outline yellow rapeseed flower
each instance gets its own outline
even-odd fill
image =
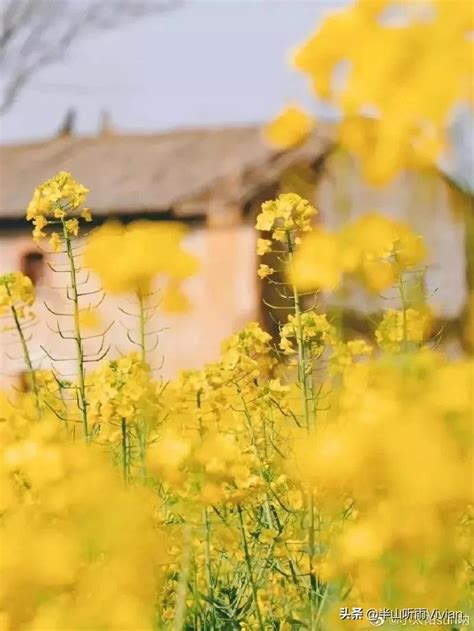
[[[4,314],[12,307],[20,309],[33,304],[35,297],[34,287],[31,279],[20,272],[12,272],[0,276],[0,315]]]
[[[197,267],[197,259],[183,248],[182,241],[185,234],[185,228],[182,224],[167,222],[154,222],[143,220],[125,226],[117,222],[110,222],[96,230],[90,235],[84,254],[85,265],[89,267],[99,276],[106,291],[115,294],[130,292],[137,292],[143,295],[150,293],[153,280],[158,277],[180,281],[196,273]]]
[[[54,251],[58,251],[60,247],[60,242],[63,237],[63,228],[71,236],[77,236],[79,232],[79,217],[91,222],[92,217],[88,209],[80,210],[88,192],[87,188],[73,179],[70,173],[62,171],[49,180],[38,186],[27,208],[26,218],[34,224],[33,238],[37,241],[47,236],[43,229],[50,224],[59,223],[63,225],[58,232],[53,232],[50,238],[50,243]]]
[[[472,12],[469,2],[456,3],[456,11],[450,10],[451,5],[443,0],[427,0],[423,2],[399,2],[358,0],[342,10],[329,14],[312,35],[297,50],[293,59],[295,67],[306,74],[317,97],[328,101],[343,113],[338,142],[360,157],[365,175],[371,181],[378,184],[387,182],[402,169],[435,164],[448,143],[448,129],[453,108],[458,104],[472,100]],[[335,74],[343,65],[348,69],[344,81],[334,81]],[[288,135],[292,136],[293,122],[289,116]],[[284,139],[277,120],[274,125]]]
[[[315,120],[303,110],[296,106],[289,106],[282,111],[271,123],[266,126],[264,131],[266,139],[273,145],[280,148],[286,148],[300,144],[306,140],[310,134],[315,124]]]
[[[265,264],[261,264],[257,272],[258,276],[263,279],[273,274],[275,271],[274,269]]]

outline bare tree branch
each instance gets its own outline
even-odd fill
[[[72,45],[85,34],[97,31],[115,28],[126,22],[159,12],[166,11],[181,4],[181,0],[0,0],[0,68],[1,74],[0,93],[0,113],[6,112],[13,104],[19,93],[38,70],[62,59]]]

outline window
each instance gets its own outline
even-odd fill
[[[24,253],[21,258],[20,268],[21,272],[30,278],[35,286],[40,284],[44,276],[45,264],[45,258],[43,254],[36,250],[31,250]]]

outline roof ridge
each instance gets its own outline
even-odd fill
[[[43,147],[52,144],[70,144],[74,142],[106,141],[116,139],[137,139],[142,140],[162,138],[193,134],[202,135],[217,133],[226,133],[250,131],[257,132],[263,128],[263,124],[246,124],[207,126],[187,126],[149,132],[140,132],[129,130],[117,131],[112,134],[105,136],[99,133],[95,134],[76,134],[69,136],[56,136],[25,142],[17,141],[9,143],[0,143],[0,150],[11,149],[29,149],[37,147]]]

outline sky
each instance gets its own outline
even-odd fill
[[[146,133],[181,127],[258,123],[270,120],[287,102],[296,101],[308,105],[318,113],[304,76],[292,69],[288,62],[290,51],[310,34],[328,11],[348,3],[341,0],[324,0],[305,2],[294,0],[219,0],[209,1],[191,0],[178,8],[131,22],[111,31],[88,34],[69,49],[67,56],[37,73],[20,94],[10,110],[0,117],[0,142],[15,143],[47,138],[55,134],[69,108],[76,110],[76,133],[93,134],[97,132],[103,110],[107,111],[117,131]]]

